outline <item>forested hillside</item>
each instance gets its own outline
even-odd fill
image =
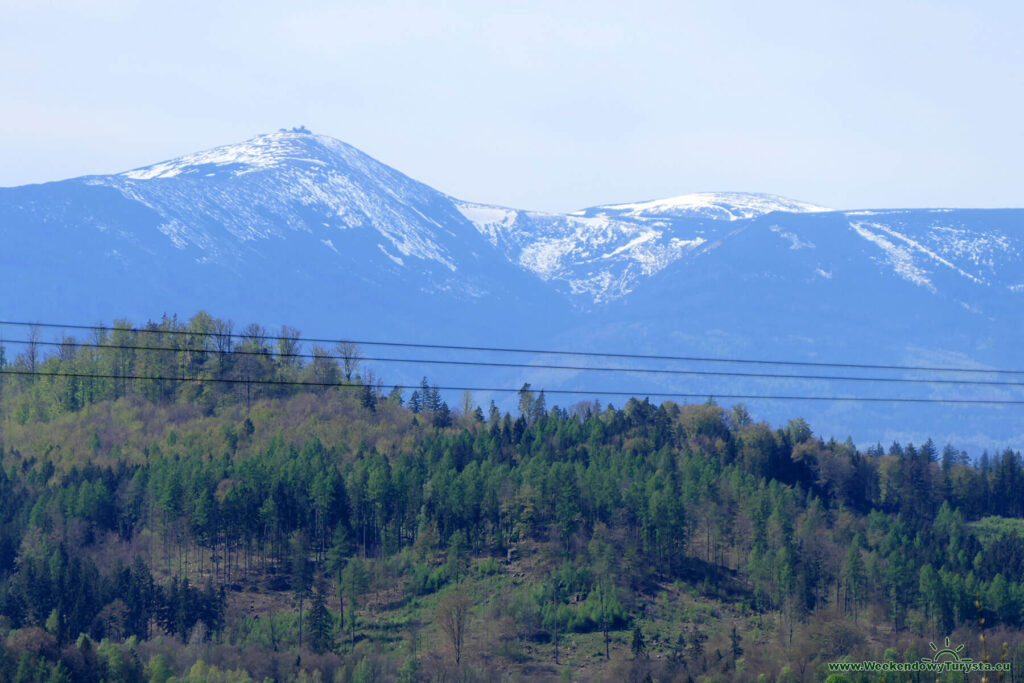
[[[86,338],[46,342],[38,331],[25,346],[0,352],[0,681],[478,680],[551,678],[609,680],[814,680],[826,677],[825,663],[845,658],[916,661],[947,635],[975,660],[1013,662],[1015,681],[1024,675],[1024,495],[1024,468],[1019,451],[986,454],[974,463],[953,445],[824,443],[799,416],[779,427],[753,422],[743,406],[655,404],[638,397],[619,407],[589,401],[559,408],[529,386],[522,387],[515,415],[479,405],[469,393],[453,408],[426,377],[418,387],[393,387],[361,368],[359,349],[349,344],[303,348],[297,329],[271,335],[255,324],[234,335],[230,324],[201,312],[186,322],[170,318],[136,327],[123,320]]]

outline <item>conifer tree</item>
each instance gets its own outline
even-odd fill
[[[741,637],[735,625],[733,625],[730,636],[731,651],[734,669],[736,668],[738,659],[743,655],[743,649],[741,645]]]
[[[304,601],[308,595],[312,581],[313,568],[309,558],[309,540],[303,531],[297,530],[292,535],[290,540],[291,564],[291,582],[298,604],[299,613],[298,634],[299,647],[301,648],[303,637],[303,611]]]
[[[545,395],[543,390],[541,390],[530,408],[529,416],[530,422],[535,422],[545,416],[547,411]]]
[[[452,415],[447,403],[442,401],[439,406],[434,412],[433,425],[439,429],[451,426],[452,422]]]
[[[346,625],[349,629],[351,646],[354,647],[358,621],[356,612],[359,599],[367,589],[369,579],[365,565],[359,557],[353,557],[343,569],[341,580],[344,594],[348,604],[348,610],[345,616]]]
[[[310,609],[309,620],[310,645],[314,652],[321,654],[334,649],[334,621],[326,606],[322,589],[314,592]]]
[[[362,407],[372,412],[376,412],[376,395],[372,387],[368,385],[363,385],[361,401]]]
[[[846,587],[846,611],[852,613],[855,622],[858,614],[858,607],[863,595],[865,582],[864,566],[860,550],[859,535],[848,549],[842,568],[842,577]]]
[[[635,625],[632,635],[632,643],[631,647],[634,658],[639,658],[645,655],[647,650],[646,645],[642,631],[639,625]]]

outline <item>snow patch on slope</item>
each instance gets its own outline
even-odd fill
[[[386,248],[382,244],[378,243],[377,246],[388,258],[398,265],[403,266],[404,262],[402,258],[393,255],[388,252]]]
[[[125,172],[119,175],[134,180],[149,180],[161,178],[173,178],[183,173],[192,174],[202,173],[207,177],[217,175],[209,172],[210,167],[233,167],[232,174],[238,175],[297,161],[313,164],[325,164],[322,160],[308,157],[290,142],[296,137],[294,133],[280,132],[275,134],[263,135],[241,143],[228,145],[183,156],[176,159]]]
[[[929,236],[941,253],[949,258],[965,258],[975,265],[990,268],[996,268],[996,257],[1020,257],[1020,251],[1013,248],[1011,241],[1006,235],[995,232],[980,233],[960,227],[946,226],[931,226]]]
[[[655,238],[661,236],[660,232],[651,231],[640,235],[629,242],[616,248],[612,251],[601,255],[602,259],[612,258],[624,252],[632,250],[636,247]]]
[[[697,215],[717,220],[727,220],[732,221],[752,218],[776,211],[794,213],[819,212],[831,211],[831,209],[809,203],[768,194],[728,192],[709,192],[688,194],[675,197],[641,202],[599,206],[594,209],[621,212],[633,217],[645,217],[653,214],[666,215]]]
[[[621,221],[605,216],[556,215],[524,212],[499,239],[510,245],[511,256],[522,266],[536,273],[544,280],[558,280],[564,282],[572,293],[586,296],[597,302],[618,298],[629,293],[639,279],[654,274],[706,241],[702,236],[678,237],[650,222]],[[482,230],[497,227],[493,224]]]
[[[504,230],[512,229],[519,211],[502,207],[473,204],[462,202],[455,202],[456,207],[464,217],[476,226],[480,232],[488,238],[493,245],[497,245],[499,233]]]
[[[655,201],[594,207],[566,214],[531,212],[456,201],[457,208],[492,244],[502,249],[508,258],[546,281],[561,283],[569,293],[584,296],[597,304],[626,296],[640,280],[650,276],[707,244],[718,230],[715,224],[759,216],[772,211],[826,211],[824,207],[768,195],[733,193],[703,193]],[[787,232],[785,236],[797,248],[814,246]]]
[[[878,233],[873,232],[868,228],[873,228],[885,231],[884,226],[874,223],[863,223],[851,222],[850,226],[863,238],[873,243],[883,250],[889,263],[898,275],[915,284],[927,288],[933,292],[937,291],[927,276],[926,272],[915,264],[911,251],[905,247],[894,243]]]
[[[816,248],[813,242],[801,240],[795,233],[784,231],[780,226],[774,225],[770,227],[771,231],[777,234],[782,238],[790,242],[790,249],[795,250],[806,248]]]
[[[952,269],[961,275],[979,284],[982,284],[981,280],[969,273],[968,273],[933,251],[927,248],[919,242],[884,225],[876,223],[876,227],[884,231],[888,234],[903,241],[908,245],[927,256],[945,266]]]

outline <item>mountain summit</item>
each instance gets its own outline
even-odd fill
[[[735,192],[703,192],[683,195],[676,197],[633,203],[598,206],[578,213],[586,215],[605,214],[643,218],[683,217],[722,220],[737,220],[753,218],[772,212],[801,213],[831,211],[827,208],[770,194]]]
[[[128,198],[155,209],[164,220],[158,228],[180,249],[192,247],[220,256],[237,257],[242,246],[260,240],[282,240],[297,232],[317,237],[323,248],[337,251],[346,231],[363,229],[378,232],[378,250],[395,264],[405,265],[405,259],[417,260],[423,268],[452,272],[458,260],[466,255],[458,235],[461,220],[446,196],[381,163],[349,145],[329,137],[294,131],[282,131],[111,176],[85,178],[85,183],[115,188]]]

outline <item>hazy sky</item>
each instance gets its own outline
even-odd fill
[[[1024,2],[789,1],[615,2],[256,2],[0,1],[0,187],[128,169],[297,124],[349,142],[388,164],[453,196],[525,208],[559,210],[709,190],[770,191],[838,208],[897,206],[1024,206],[1024,39]]]

